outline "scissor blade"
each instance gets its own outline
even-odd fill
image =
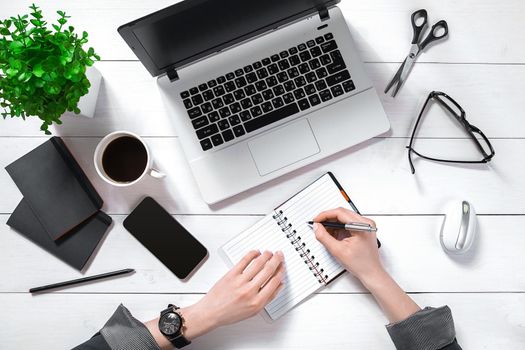
[[[405,60],[403,68],[399,78],[402,85],[405,82],[416,60],[420,53],[420,49],[418,44],[413,44],[412,46],[409,54]]]
[[[406,59],[405,59],[396,72],[392,79],[387,86],[384,91],[385,94],[387,94],[390,89],[396,84],[398,84],[398,86],[400,82],[400,78],[406,62]],[[392,95],[393,97],[395,96],[393,95]]]

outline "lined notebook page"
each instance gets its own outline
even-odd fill
[[[325,210],[340,207],[351,208],[330,176],[326,174],[302,191],[250,228],[224,245],[222,249],[232,264],[236,263],[249,251],[254,249],[274,251],[281,250],[285,257],[286,274],[284,282],[284,287],[274,300],[266,306],[265,310],[272,319],[277,319],[345,270],[338,263],[316,239],[312,229],[305,223],[311,220],[319,213]],[[303,251],[308,252],[309,263],[318,263],[317,270],[322,272],[321,279],[313,274],[317,271],[310,270],[309,264],[305,263],[306,257],[302,257],[290,240],[282,230],[277,220],[272,217],[282,211],[281,217],[286,219],[286,224],[291,224],[290,230],[297,230],[295,236],[300,239],[299,244],[304,243]]]

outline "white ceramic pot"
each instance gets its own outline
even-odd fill
[[[87,94],[81,97],[79,101],[78,106],[81,112],[80,115],[90,118],[94,117],[95,110],[102,81],[102,76],[99,70],[95,66],[91,66],[86,68],[86,75],[91,84],[91,86]]]

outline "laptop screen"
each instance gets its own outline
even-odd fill
[[[315,9],[327,4],[337,2],[328,0],[187,0],[118,28],[120,33],[150,72],[154,76],[166,71],[169,67],[177,67],[191,62],[202,57],[246,39],[279,24],[285,23],[308,13],[312,13]]]

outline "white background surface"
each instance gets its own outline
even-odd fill
[[[446,18],[450,28],[450,38],[422,54],[407,82],[395,100],[380,94],[393,129],[387,134],[211,207],[203,202],[186,163],[170,120],[163,108],[154,81],[116,33],[117,26],[171,4],[170,0],[156,1],[134,0],[41,2],[46,19],[54,18],[55,9],[66,10],[76,28],[90,32],[90,43],[104,60],[98,64],[104,78],[94,119],[63,117],[64,125],[53,129],[67,144],[104,199],[104,209],[116,221],[93,260],[81,274],[27,241],[4,224],[22,196],[5,171],[0,171],[0,304],[2,349],[46,348],[51,349],[71,348],[96,333],[121,301],[139,318],[144,320],[152,318],[169,302],[184,306],[199,298],[227,269],[217,253],[218,247],[327,170],[334,172],[362,212],[378,223],[382,258],[388,270],[421,306],[448,304],[452,309],[459,341],[465,349],[522,349],[525,345],[525,164],[525,120],[523,98],[525,75],[525,2],[518,0],[411,1],[375,0],[363,1],[345,0],[340,4],[376,89],[381,92],[408,51],[411,38],[410,13],[420,8],[428,9],[431,24]],[[347,274],[276,323],[268,324],[258,317],[214,332],[194,342],[193,349],[348,349],[353,348],[390,349],[394,348],[383,326],[387,322],[371,297],[355,279]],[[417,113],[430,90],[444,90],[463,106],[469,120],[491,139],[497,154],[488,166],[448,166],[416,160],[417,175],[410,175],[405,149]],[[211,256],[189,282],[182,283],[122,228],[123,219],[145,194],[153,196],[207,246]],[[150,179],[127,189],[110,187],[97,177],[91,159],[97,142],[108,133],[122,128],[145,136],[160,168],[169,175],[162,181]],[[445,202],[454,197],[469,199],[479,212],[479,238],[469,255],[453,259],[442,252],[437,239]],[[39,131],[39,121],[1,120],[0,135],[0,166],[5,166],[47,140]],[[430,111],[417,143],[426,149],[460,153],[469,142],[438,110]],[[128,267],[138,271],[132,276],[33,297],[26,292],[30,287]],[[25,12],[31,1],[0,1],[1,18]]]

